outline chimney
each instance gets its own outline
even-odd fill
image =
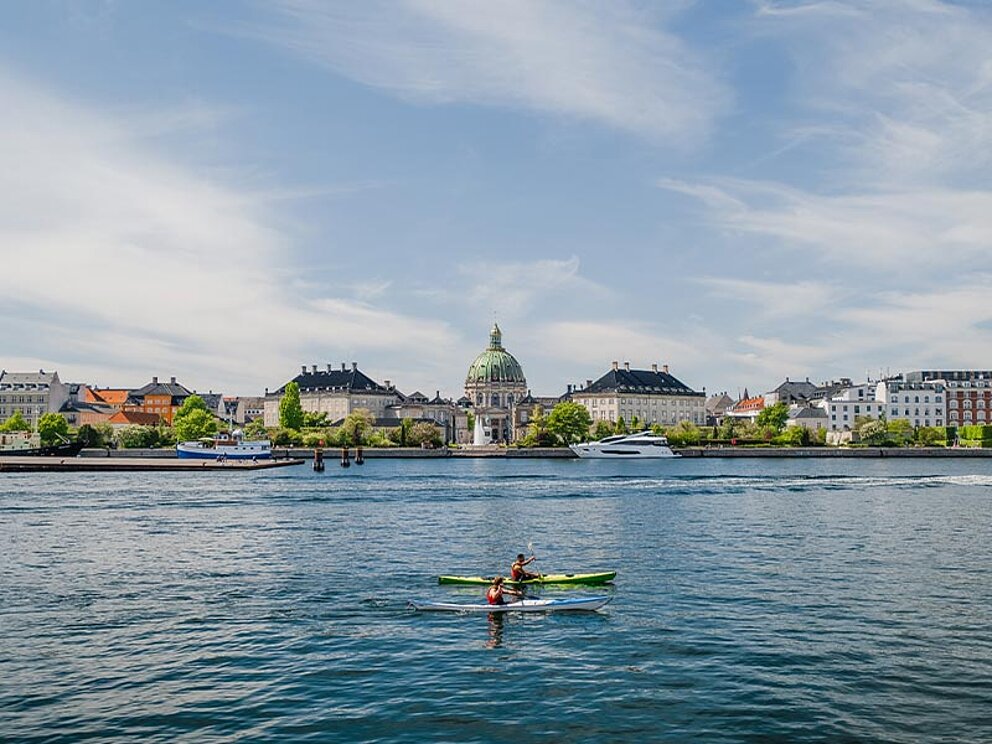
[[[152,383],[154,384],[158,384],[158,378],[157,376],[153,376],[152,379]]]
[[[305,374],[307,373],[307,369],[306,365],[302,365],[301,367],[302,369],[302,373]]]
[[[268,396],[269,392],[268,388],[266,386],[265,391],[265,396]]]
[[[571,394],[573,390],[573,386],[572,384],[568,384],[567,387],[567,391],[570,395]]]
[[[315,364],[313,364],[311,368],[312,369],[312,373],[315,374],[317,373],[317,365]]]
[[[392,388],[391,383],[391,381],[387,379],[388,380],[384,380],[384,385],[387,390],[391,389]]]
[[[625,361],[624,364],[625,371],[630,371],[630,365],[629,361]]]
[[[587,379],[586,382],[585,386],[586,388],[591,387],[592,381],[591,379]]]
[[[652,371],[655,373],[659,372],[658,371],[658,365],[655,363],[654,362],[651,366]]]
[[[615,360],[612,363],[612,369],[615,371],[619,369],[619,362]]]
[[[438,390],[436,390],[435,399],[441,398],[440,397],[440,391]]]
[[[352,364],[352,371],[357,371],[357,363],[358,362],[354,361],[350,364]]]
[[[175,385],[176,383],[176,378],[177,377],[173,376],[171,377],[170,378],[170,384]]]
[[[664,364],[662,367],[662,369],[665,374],[669,374],[669,368],[668,364]]]
[[[345,362],[341,362],[341,370],[343,373],[346,369],[346,364]]]
[[[332,365],[329,363],[327,363],[326,368],[327,373],[331,373],[332,369]]]

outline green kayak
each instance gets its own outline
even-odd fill
[[[545,574],[539,578],[520,582],[516,582],[508,579],[504,582],[508,585],[558,584],[591,585],[603,584],[612,581],[617,575],[616,571],[610,572],[563,574]],[[494,577],[444,576],[439,576],[439,584],[469,585],[486,585],[491,583]]]

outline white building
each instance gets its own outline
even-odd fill
[[[883,414],[887,421],[905,419],[914,427],[947,426],[945,385],[938,381],[909,381],[901,379],[889,379],[877,383],[875,399],[884,403]]]
[[[650,370],[632,370],[626,361],[621,369],[618,362],[614,361],[611,369],[595,382],[590,381],[585,387],[572,393],[572,400],[586,407],[594,421],[605,421],[616,422],[620,417],[629,425],[635,416],[643,424],[674,425],[686,420],[700,426],[706,423],[705,392],[696,392],[670,374],[668,366],[664,365],[660,371],[655,363]]]
[[[831,395],[815,401],[814,405],[823,409],[826,415],[827,428],[832,431],[842,431],[854,429],[856,419],[866,417],[874,419],[879,419],[885,416],[885,403],[876,399],[876,385],[871,383],[864,383],[836,390]]]
[[[69,399],[69,388],[59,380],[58,373],[41,370],[37,372],[14,372],[0,371],[0,421],[5,420],[16,412],[20,412],[35,428],[38,420],[44,413],[57,412]]]
[[[389,407],[399,402],[400,397],[388,380],[385,385],[380,385],[360,371],[354,361],[350,369],[343,362],[339,370],[327,365],[326,369],[319,369],[315,364],[309,369],[304,365],[301,372],[290,382],[296,382],[300,389],[301,406],[304,412],[326,413],[328,421],[338,421],[358,409],[368,410],[375,419],[385,418]],[[268,427],[279,426],[279,406],[285,391],[285,384],[273,393],[266,392],[264,403],[264,424]]]

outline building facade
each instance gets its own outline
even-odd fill
[[[429,422],[437,426],[445,443],[457,442],[463,444],[468,442],[467,414],[452,401],[441,397],[438,390],[432,399],[418,391],[408,395],[400,395],[400,401],[388,407],[384,419],[387,426],[399,426],[404,418],[417,422]]]
[[[37,426],[38,419],[45,413],[58,412],[69,399],[69,388],[59,380],[58,373],[41,370],[37,372],[10,372],[0,370],[0,422],[19,412],[33,427]]]
[[[599,378],[580,389],[572,392],[572,400],[586,407],[594,421],[605,421],[616,422],[620,417],[629,425],[635,416],[643,424],[674,425],[686,420],[698,425],[706,424],[705,393],[695,391],[669,373],[668,364],[659,369],[656,363],[648,370],[631,369],[628,361],[621,368],[619,362],[614,361],[611,369]]]
[[[943,384],[946,398],[946,424],[951,426],[966,425],[992,425],[992,370],[926,370],[906,373],[904,377],[909,382],[938,382]]]
[[[176,377],[171,377],[169,383],[159,382],[159,377],[152,377],[151,381],[143,387],[130,391],[124,407],[124,411],[152,414],[158,417],[161,423],[171,426],[176,411],[182,406],[186,399],[194,393],[176,381]]]
[[[329,421],[336,421],[344,418],[357,409],[367,409],[375,419],[387,418],[387,409],[401,400],[399,394],[388,380],[382,386],[360,371],[356,362],[352,362],[350,368],[343,362],[338,370],[329,364],[323,370],[314,365],[309,369],[304,365],[301,372],[291,380],[299,386],[301,406],[304,412],[324,413]],[[271,393],[266,389],[263,418],[266,427],[279,427],[279,405],[285,392],[286,384]]]
[[[907,420],[913,427],[928,426],[947,426],[947,404],[944,383],[939,381],[911,381],[898,378],[883,380],[877,383],[875,399],[883,404],[884,417],[890,421],[900,419]]]
[[[867,418],[878,419],[886,417],[886,402],[876,399],[876,386],[870,383],[866,383],[835,390],[832,395],[815,401],[814,405],[824,411],[827,428],[832,431],[853,430],[857,418]]]
[[[465,396],[471,403],[474,416],[481,419],[483,428],[490,441],[494,443],[510,443],[516,438],[512,412],[518,402],[527,395],[527,384],[521,365],[502,345],[502,332],[495,322],[490,333],[489,346],[477,356],[468,369],[464,387]]]

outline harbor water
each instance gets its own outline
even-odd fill
[[[992,739],[992,460],[685,460],[639,461],[375,460],[344,470],[330,460],[325,474],[302,467],[250,473],[68,473],[0,475],[0,740],[24,742],[397,741],[974,742]],[[406,606],[410,598],[479,602],[483,588],[437,586],[437,574],[507,572],[513,556],[531,546],[538,559],[533,567],[544,572],[619,570],[611,604],[597,613],[513,615],[415,613]],[[547,587],[545,598],[605,591]]]

